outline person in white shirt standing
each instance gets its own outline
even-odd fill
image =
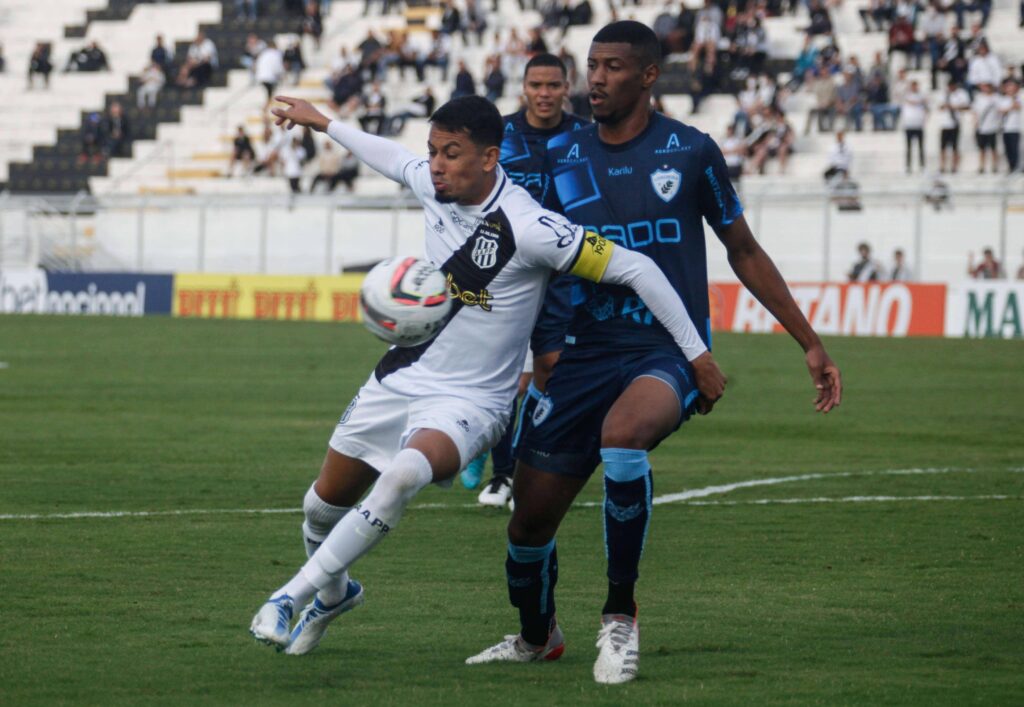
[[[958,170],[960,161],[959,143],[961,114],[968,110],[971,104],[968,93],[955,81],[951,80],[948,85],[940,107],[940,151],[939,155],[940,165],[940,173],[945,173],[947,169],[947,153],[951,154],[950,171],[955,174]]]
[[[903,249],[896,249],[893,254],[894,262],[889,279],[891,281],[897,281],[908,282],[914,279],[912,271],[905,261],[905,255]]]
[[[1002,122],[1002,128],[1004,152],[1008,163],[1009,174],[1018,171],[1020,164],[1020,141],[1022,106],[1020,95],[1020,83],[1015,79],[1011,78],[1004,81],[1002,88],[1002,95],[998,97],[997,106]]]
[[[980,91],[974,98],[971,109],[975,119],[975,129],[976,141],[979,151],[979,162],[978,173],[983,174],[986,170],[986,155],[991,155],[992,172],[997,170],[996,138],[1002,123],[1002,117],[999,111],[998,103],[999,97],[995,94],[993,83],[981,83]]]
[[[909,175],[912,171],[912,144],[917,141],[919,156],[919,164],[922,172],[925,166],[924,143],[923,139],[924,127],[928,111],[928,105],[927,98],[920,91],[918,82],[914,80],[910,84],[909,88],[903,99],[900,117],[906,134],[906,171]]]
[[[1003,74],[1002,64],[998,57],[990,51],[987,41],[983,39],[978,43],[976,52],[969,61],[967,79],[968,88],[973,98],[976,92],[982,84],[988,83],[995,87],[1000,84]]]
[[[255,80],[263,85],[267,92],[266,105],[269,105],[279,83],[285,71],[282,52],[276,46],[275,41],[271,39],[257,57],[254,64],[254,74]]]

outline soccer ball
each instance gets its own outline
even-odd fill
[[[451,305],[445,276],[429,262],[412,257],[398,257],[382,261],[371,269],[363,282],[360,293],[360,308],[365,326],[379,338],[391,344],[404,347],[413,346],[426,342],[438,333],[447,320]]]

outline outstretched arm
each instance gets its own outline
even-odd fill
[[[822,343],[795,302],[784,280],[772,261],[755,239],[744,218],[741,216],[730,224],[720,229],[717,234],[727,250],[730,265],[743,284],[780,323],[805,351],[806,362],[817,391],[814,403],[817,411],[826,413],[841,403],[842,385],[840,371],[827,354]]]
[[[274,99],[287,105],[287,108],[275,108],[271,111],[276,118],[276,124],[280,126],[287,123],[287,130],[299,124],[321,132],[325,132],[334,140],[349,150],[361,161],[388,178],[405,185],[404,169],[410,162],[420,158],[393,141],[370,134],[337,121],[332,121],[314,107],[308,101],[282,96],[278,96]]]

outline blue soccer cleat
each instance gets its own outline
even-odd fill
[[[298,622],[290,634],[290,641],[284,652],[289,655],[303,655],[310,652],[316,648],[327,629],[330,622],[338,616],[358,606],[364,602],[365,597],[363,589],[360,583],[354,580],[349,580],[346,595],[341,601],[332,606],[326,606],[316,597],[303,611]]]
[[[464,487],[471,490],[476,488],[480,485],[486,463],[488,452],[484,452],[472,460],[460,474],[460,479]]]

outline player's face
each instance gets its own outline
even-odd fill
[[[561,118],[563,101],[568,92],[568,84],[563,76],[560,68],[551,66],[536,66],[529,69],[524,78],[523,91],[527,106],[527,114],[540,122],[554,121]]]
[[[648,99],[647,92],[657,78],[658,70],[655,65],[643,66],[628,43],[592,43],[587,62],[587,74],[590,104],[596,123],[616,124],[635,111],[640,103],[646,106]]]
[[[491,184],[487,177],[495,171],[499,151],[497,147],[482,148],[473,142],[464,131],[453,132],[431,125],[428,141],[429,162],[436,200],[441,203],[477,204],[488,194]]]

